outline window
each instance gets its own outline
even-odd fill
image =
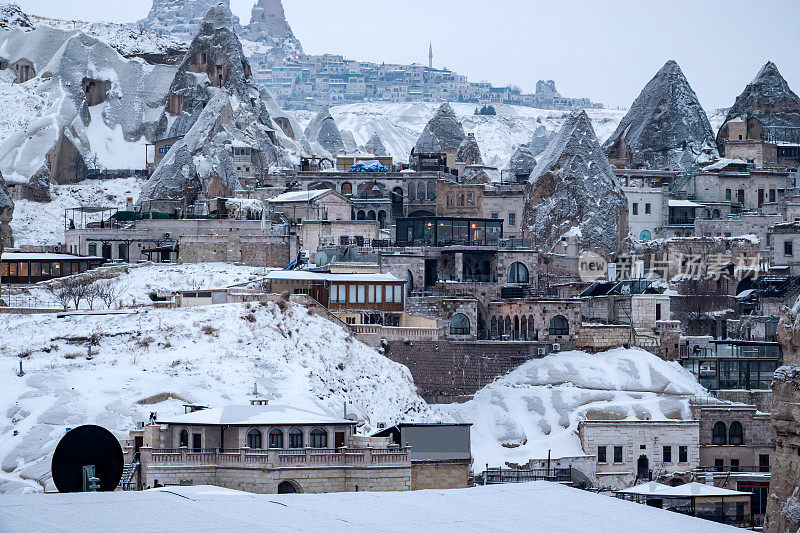
[[[638,215],[638,203],[633,203],[632,206],[632,214],[634,215]]]
[[[494,219],[498,219],[499,217],[499,212],[492,212],[491,214],[491,218]]]
[[[656,320],[658,321],[662,319],[662,304],[656,304],[655,314],[656,316]]]
[[[739,459],[731,459],[731,461],[730,468],[731,472],[738,472],[739,470]]]
[[[719,421],[713,426],[712,437],[712,445],[727,445],[727,430],[726,426],[724,422]]]
[[[394,299],[395,303],[400,303],[402,302],[401,287],[400,285],[394,285]]]
[[[473,207],[475,202],[474,197],[474,193],[471,192],[467,194],[467,206],[472,207]]]
[[[560,315],[556,315],[551,319],[550,324],[549,331],[549,335],[553,336],[564,335],[569,335],[569,326],[566,318]]]
[[[363,285],[358,285],[357,293],[358,295],[358,303],[365,303],[365,286]]]
[[[717,471],[723,471],[724,469],[724,459],[720,458],[716,458],[714,462],[715,462],[714,469]]]
[[[523,263],[519,262],[515,262],[511,264],[508,270],[508,283],[528,283],[529,279],[527,267]]]
[[[188,447],[189,441],[189,435],[188,430],[184,429],[180,431],[179,442],[179,447]]]
[[[467,316],[462,313],[456,313],[452,318],[450,324],[450,333],[453,335],[470,335],[470,322]]]
[[[97,244],[95,243],[90,243],[88,246],[88,255],[93,257],[97,255]]]
[[[726,189],[725,192],[725,199],[726,201],[730,201],[732,198],[732,190],[730,189]]]
[[[330,294],[330,300],[333,304],[338,302],[338,285],[331,285]]]
[[[687,446],[679,446],[679,462],[684,463],[688,462],[688,450]]]
[[[375,288],[375,295],[376,297],[375,302],[378,303],[382,303],[383,299],[384,286],[382,285],[377,285]]]
[[[729,431],[729,445],[744,445],[743,433],[743,429],[741,423],[737,421],[731,423]]]
[[[345,320],[347,325],[356,325],[356,317],[350,316],[349,316],[345,318]]]
[[[607,461],[607,450],[606,446],[600,446],[597,450],[597,462],[605,464]]]
[[[301,430],[297,428],[290,429],[288,434],[289,438],[289,448],[303,448],[303,434]]]
[[[508,225],[512,227],[516,225],[516,213],[514,212],[509,212],[508,217]]]
[[[623,450],[622,446],[614,446],[614,463],[622,463],[623,461]]]
[[[793,242],[791,241],[784,241],[784,255],[787,256],[793,256]]]
[[[651,214],[651,204],[649,203],[645,203],[645,214]]]
[[[346,285],[339,285],[339,300],[338,298],[339,303],[345,303],[346,301]]]
[[[252,449],[262,449],[262,435],[261,431],[255,428],[253,428],[248,431],[247,436],[247,446]]]
[[[277,428],[272,428],[269,433],[269,448],[273,449],[276,448],[280,449],[284,447],[283,440],[283,431]]]
[[[314,428],[310,433],[310,448],[327,448],[327,433],[324,429],[320,428]]]
[[[774,189],[770,189],[769,192],[769,202],[773,202],[773,204],[776,200],[776,190]]]
[[[662,452],[663,462],[666,463],[671,463],[672,461],[672,447],[670,446],[663,446]]]
[[[368,288],[368,303],[374,303],[375,301],[375,285],[369,285]]]
[[[759,454],[759,472],[770,472],[770,456],[767,454]]]
[[[357,303],[356,290],[357,292],[356,286],[357,285],[349,285],[349,303]]]
[[[652,235],[650,231],[648,230],[642,230],[640,234],[640,241],[647,242],[651,241],[652,239]]]
[[[458,195],[458,207],[464,207],[465,203],[464,198],[464,194],[462,193]]]
[[[393,303],[394,299],[393,298],[393,289],[391,285],[385,285],[386,289],[386,303]]]

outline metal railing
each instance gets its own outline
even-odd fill
[[[572,467],[567,468],[517,469],[489,468],[475,479],[476,483],[485,484],[516,483],[539,481],[548,481],[562,483],[572,483]]]

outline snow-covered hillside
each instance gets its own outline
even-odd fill
[[[14,233],[15,245],[50,245],[64,242],[64,221],[65,209],[85,206],[122,208],[128,196],[137,199],[144,183],[143,179],[133,177],[105,180],[89,180],[73,185],[51,185],[52,202],[41,203],[25,200],[16,200],[14,216],[10,225]]]
[[[172,310],[150,310],[128,315],[71,317],[59,320],[53,315],[18,316],[0,315],[0,370],[3,374],[0,390],[0,492],[41,491],[43,487],[53,489],[50,477],[50,456],[66,428],[86,423],[97,423],[122,435],[154,411],[164,414],[183,412],[181,404],[189,401],[215,406],[248,402],[256,382],[260,397],[341,416],[344,401],[350,402],[348,409],[366,420],[365,431],[378,423],[417,420],[435,421],[437,417],[417,394],[408,369],[379,355],[375,350],[353,339],[342,329],[294,304],[280,305],[239,304]],[[24,377],[15,376],[19,361],[23,361]],[[94,342],[91,361],[86,357],[89,342]]]
[[[330,110],[340,130],[351,130],[359,145],[364,145],[374,133],[378,133],[389,153],[399,162],[407,162],[411,150],[424,128],[441,104],[437,103],[405,103],[366,102],[334,107]],[[503,105],[496,106],[497,116],[474,115],[475,104],[450,103],[467,133],[475,133],[486,165],[505,168],[518,145],[530,142],[537,127],[543,125],[550,131],[557,131],[570,112],[539,109],[521,106]],[[624,110],[591,109],[586,111],[601,143],[612,133],[625,114]],[[305,127],[311,120],[314,114],[298,110],[295,115]]]
[[[642,419],[648,414],[653,420],[689,419],[689,396],[707,394],[691,374],[674,362],[667,362],[641,349],[619,349],[595,355],[575,351],[555,354],[528,362],[477,392],[472,400],[462,404],[436,405],[435,409],[462,422],[472,422],[472,450],[476,465],[502,466],[507,462],[523,464],[529,460],[546,458],[549,450],[554,458],[583,455],[577,433],[578,422],[583,419]]]

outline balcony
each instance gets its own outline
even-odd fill
[[[320,467],[369,466],[410,466],[410,447],[321,449],[315,448],[287,449],[254,449],[246,448],[236,449],[214,448],[209,449],[171,448],[156,449],[144,447],[140,449],[142,464],[146,466],[196,466],[200,465],[224,467],[233,465],[266,468],[299,467],[308,466]]]

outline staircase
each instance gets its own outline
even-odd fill
[[[125,465],[120,482],[117,488],[124,491],[134,489],[131,487],[133,479],[140,467],[139,454],[137,453],[131,463]]]
[[[697,173],[699,169],[699,165],[695,164],[686,169],[686,170],[677,177],[670,188],[670,193],[675,194],[680,193],[683,189],[694,177]]]

